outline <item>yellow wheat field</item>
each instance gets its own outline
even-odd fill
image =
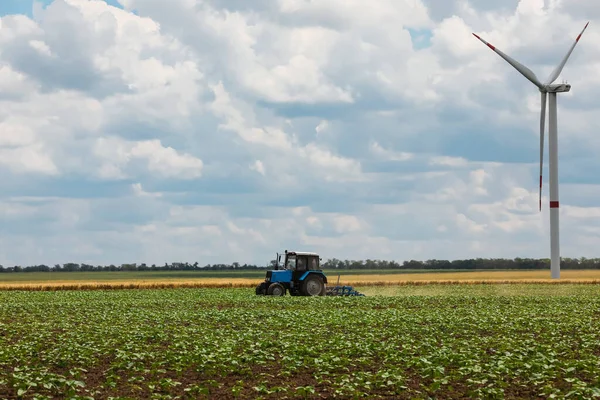
[[[549,271],[490,271],[435,273],[388,274],[344,275],[340,276],[339,284],[355,286],[388,286],[411,285],[453,285],[478,284],[600,284],[600,270],[586,270],[572,271],[561,271],[561,280],[551,280]],[[139,289],[182,288],[253,288],[263,279],[259,278],[170,278],[168,279],[147,279],[75,281],[71,280],[44,282],[39,281],[29,282],[0,282],[0,290],[33,290],[40,291],[73,290]],[[338,279],[337,274],[328,272],[329,286],[335,285]]]

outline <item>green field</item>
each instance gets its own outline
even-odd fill
[[[513,285],[494,285],[359,287],[369,297],[283,297],[255,296],[252,289],[186,289],[40,292],[0,292],[0,398],[55,398],[197,398],[355,398],[367,394],[369,398],[518,398],[551,397],[587,398],[600,395],[600,285]]]

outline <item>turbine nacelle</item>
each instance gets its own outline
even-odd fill
[[[569,92],[571,88],[571,85],[566,83],[562,83],[560,84],[555,84],[545,85],[543,91],[541,88],[540,90],[541,92],[552,93],[560,93]]]

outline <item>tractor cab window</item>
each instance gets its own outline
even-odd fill
[[[291,270],[295,270],[296,268],[296,257],[295,255],[293,256],[288,256],[287,259],[285,267],[285,269]]]
[[[318,270],[318,262],[317,257],[310,257],[309,261],[310,261],[309,265],[309,269],[312,270]]]
[[[306,271],[307,267],[307,261],[305,257],[298,257],[297,261],[297,265],[296,270],[301,272]]]

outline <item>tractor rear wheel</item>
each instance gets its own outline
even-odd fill
[[[275,282],[277,283],[273,283],[268,287],[267,292],[269,295],[278,296],[283,296],[285,293],[285,289],[282,284]]]
[[[265,282],[261,282],[256,288],[256,295],[265,295]]]
[[[308,296],[321,296],[325,295],[326,289],[323,280],[319,277],[313,274],[307,277],[304,281],[302,285],[302,291],[303,295]]]

